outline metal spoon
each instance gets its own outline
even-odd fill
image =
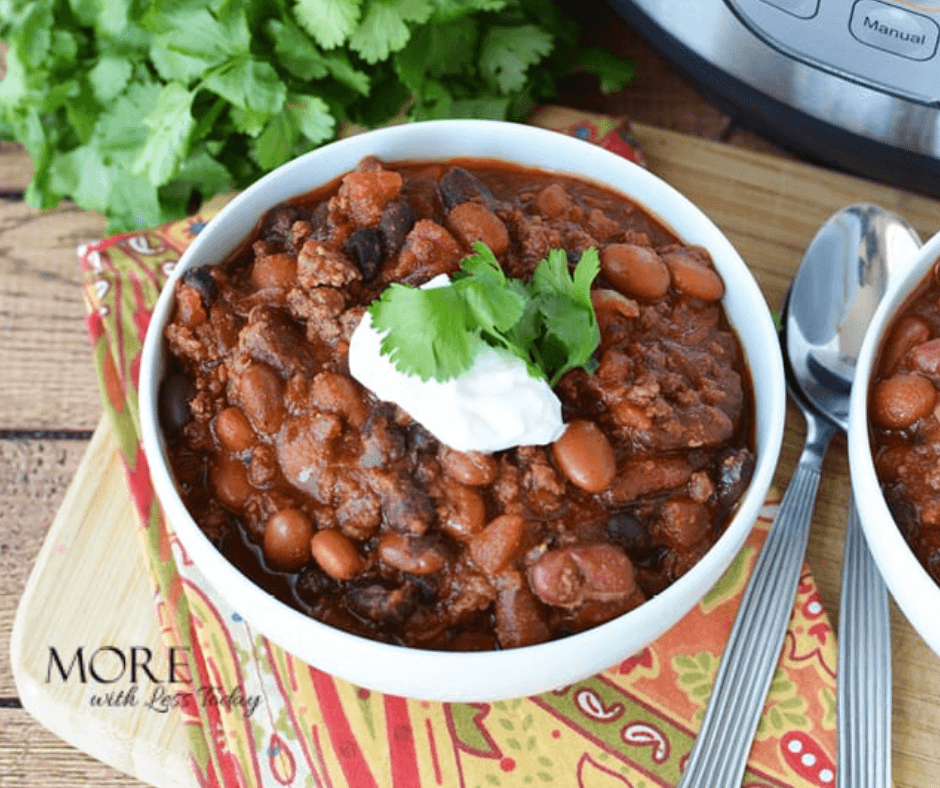
[[[677,788],[730,788],[741,785],[752,742],[780,654],[804,558],[823,458],[834,432],[846,429],[850,393],[857,355],[870,319],[883,295],[891,269],[909,259],[920,243],[917,234],[902,218],[876,206],[858,203],[839,210],[822,226],[806,251],[783,305],[783,337],[789,392],[805,418],[807,430],[805,445],[742,600],[700,730]],[[840,619],[840,636],[856,643],[863,637],[879,648],[864,651],[855,646],[840,650],[839,743],[839,784],[858,788],[880,784],[861,782],[862,765],[873,760],[888,762],[883,788],[890,784],[890,689],[884,682],[890,671],[886,593],[868,555],[853,550],[844,584],[856,590],[863,581],[854,576],[855,561],[868,562],[866,604],[872,614],[864,629],[857,613],[844,607]],[[880,732],[857,724],[880,705],[880,711],[869,720],[881,728]],[[848,663],[857,659],[853,682],[843,680]],[[863,675],[868,689],[858,688]],[[857,527],[850,516],[850,535]],[[872,758],[876,747],[885,755]]]

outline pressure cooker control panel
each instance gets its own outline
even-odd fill
[[[754,34],[779,51],[802,62],[840,75],[884,92],[923,103],[940,104],[940,0],[758,0],[725,0],[729,7]]]

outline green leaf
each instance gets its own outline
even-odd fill
[[[165,185],[174,175],[180,162],[187,152],[189,137],[195,123],[191,111],[194,94],[178,83],[170,83],[162,89],[156,105],[143,122],[151,130],[133,165],[133,173],[144,175],[156,186]]]
[[[472,329],[471,321],[464,303],[452,287],[421,289],[392,284],[369,309],[376,330],[388,332],[382,340],[382,351],[400,371],[418,375],[423,380],[435,379],[446,380],[455,377],[469,369],[480,339]]]
[[[527,71],[529,67],[537,64],[552,51],[554,39],[550,33],[534,25],[521,25],[513,27],[503,26],[492,27],[483,37],[480,56],[480,70],[502,93],[507,94],[522,90],[525,84]]]
[[[274,44],[274,50],[279,62],[289,72],[302,80],[313,80],[325,78],[330,73],[326,63],[326,58],[307,34],[294,23],[273,19],[268,22],[267,30]]]
[[[445,22],[473,15],[477,15],[481,12],[495,12],[503,9],[511,4],[516,5],[515,0],[437,0],[434,17],[441,22]]]
[[[298,22],[322,47],[329,49],[345,43],[355,30],[360,18],[361,0],[297,0],[293,8]]]
[[[317,96],[301,94],[290,94],[288,99],[285,111],[295,118],[300,133],[312,143],[317,144],[331,138],[335,131],[335,121],[326,102]]]
[[[510,112],[510,99],[503,96],[483,96],[472,99],[456,100],[452,102],[452,115],[455,117],[475,119],[508,119]]]
[[[273,169],[293,158],[294,147],[298,136],[298,124],[296,119],[291,113],[284,111],[275,115],[257,138],[254,148],[254,156],[260,165],[267,170]]]
[[[92,136],[102,108],[97,102],[91,86],[87,80],[83,80],[80,84],[78,93],[74,100],[68,101],[65,106],[66,115],[71,126],[74,130],[82,144],[88,143]]]
[[[52,42],[53,26],[53,18],[51,9],[46,3],[31,3],[25,10],[24,14],[18,20],[18,29],[15,35],[11,36],[8,41],[9,45],[16,50],[16,55],[27,69],[37,69],[46,64]]]
[[[454,287],[460,292],[479,328],[499,344],[506,345],[503,335],[522,317],[529,297],[522,283],[507,278],[491,250],[484,243],[476,242],[472,245],[476,254],[464,259],[461,265],[464,273],[455,277]]]
[[[400,78],[420,96],[420,89],[426,78],[437,79],[449,75],[470,75],[476,70],[476,51],[479,39],[479,21],[466,16],[444,24],[433,23],[415,28],[407,44],[393,59],[395,68]]]
[[[209,74],[205,80],[205,87],[223,97],[238,108],[272,115],[280,110],[286,97],[286,88],[273,67],[269,63],[253,59],[237,57]]]
[[[432,10],[429,0],[371,0],[360,26],[349,40],[349,46],[371,64],[387,59],[390,54],[398,51],[404,47],[410,36],[409,22],[423,23],[430,17]]]
[[[237,131],[253,138],[258,137],[263,131],[271,118],[271,114],[266,112],[258,112],[242,109],[235,107],[230,110],[230,116]]]
[[[204,196],[227,192],[234,188],[234,182],[231,174],[226,167],[213,157],[205,150],[199,150],[194,152],[182,162],[176,176],[168,187],[172,187],[184,192],[184,197],[188,199],[193,190],[199,191]]]
[[[126,88],[132,76],[132,65],[126,58],[112,54],[105,54],[88,73],[88,79],[93,91],[95,99],[102,104],[107,104],[123,92]]]
[[[94,147],[85,145],[57,158],[50,168],[50,187],[59,193],[68,196],[87,210],[101,211],[105,209],[112,186],[111,179],[111,169],[105,164],[100,153]]]
[[[210,57],[191,55],[180,52],[174,45],[174,36],[169,35],[154,37],[149,50],[149,55],[158,74],[164,81],[177,81],[183,84],[189,85],[199,80],[207,69],[220,63],[224,56]]]
[[[142,119],[150,114],[159,100],[161,89],[157,83],[140,84],[134,82],[126,92],[111,103],[99,117],[93,135],[95,143],[107,160],[122,156],[129,168],[139,149],[145,145],[148,137],[148,128],[141,123]]]
[[[598,77],[600,89],[603,93],[609,94],[620,91],[635,75],[635,65],[618,57],[607,51],[597,48],[590,48],[579,52],[577,56],[569,61],[569,73],[593,73]]]

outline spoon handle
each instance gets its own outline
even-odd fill
[[[804,559],[824,454],[835,429],[830,423],[806,412],[807,440],[794,474],[786,491],[741,602],[716,678],[703,721],[677,788],[730,788],[741,785],[752,742],[779,657],[793,605]]]
[[[844,552],[839,623],[839,646],[837,704],[838,737],[837,786],[841,788],[891,788],[891,664],[890,623],[887,591],[864,538],[853,498],[851,503]]]

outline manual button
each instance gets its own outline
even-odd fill
[[[940,36],[940,27],[929,17],[875,0],[858,0],[853,7],[850,22],[850,31],[855,38],[865,44],[913,60],[928,60],[935,54]]]

